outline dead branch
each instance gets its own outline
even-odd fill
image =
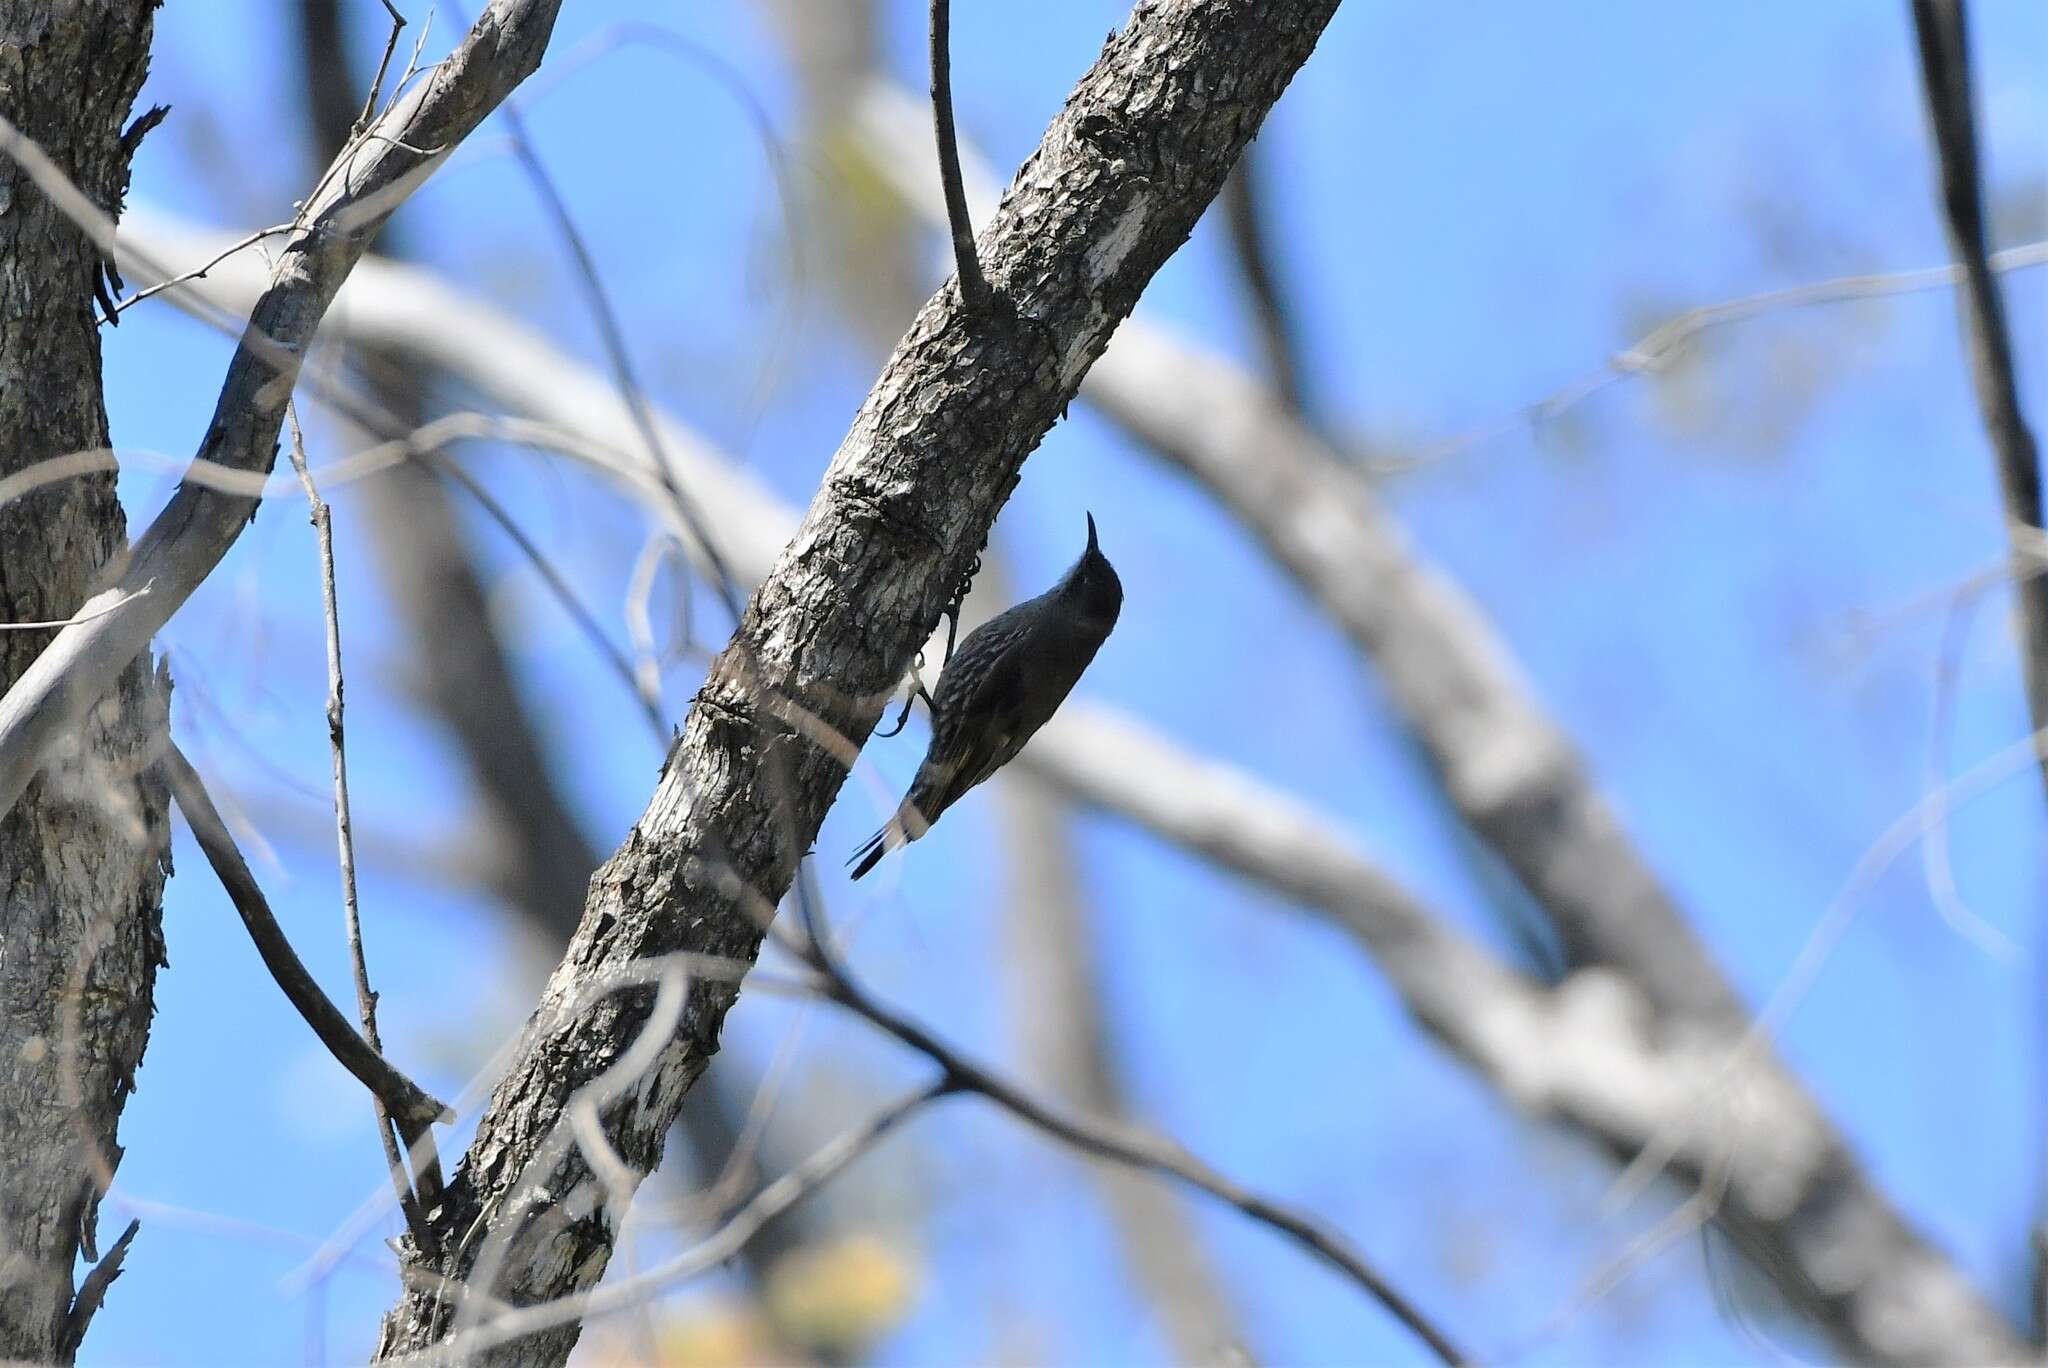
[[[286,415],[290,438],[290,462],[306,496],[317,542],[325,632],[328,690],[325,709],[334,779],[334,812],[346,938],[364,1040],[373,1052],[384,1053],[376,1021],[377,996],[371,987],[361,927],[346,756],[343,670],[330,508],[319,493],[310,468],[295,405],[287,401]],[[397,1197],[416,1239],[430,1239],[423,1212],[439,1197],[440,1177],[430,1124],[393,1115],[374,1092],[372,1098],[379,1140]],[[393,1124],[420,1168],[415,1180],[409,1182]]]
[[[453,1111],[404,1076],[354,1030],[304,966],[277,923],[262,892],[195,768],[173,743],[159,762],[195,839],[232,901],[265,965],[283,993],[325,1047],[394,1116],[414,1125],[454,1121]]]

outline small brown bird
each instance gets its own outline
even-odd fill
[[[908,792],[891,821],[853,853],[853,879],[860,879],[889,851],[921,837],[948,807],[1018,754],[1033,734],[1053,716],[1117,622],[1122,600],[1120,579],[1100,550],[1091,513],[1086,550],[1063,578],[1045,593],[1014,606],[969,633],[945,665],[932,701],[932,734],[929,748]]]

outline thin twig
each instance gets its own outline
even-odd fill
[[[640,439],[646,446],[654,472],[713,573],[714,587],[736,626],[744,613],[746,596],[714,539],[707,519],[675,478],[643,387],[632,365],[622,325],[599,274],[593,256],[565,200],[529,134],[517,101],[507,101],[502,112],[517,158],[534,185],[571,254],[578,279],[599,330],[617,386],[628,407]]]
[[[456,485],[470,495],[506,533],[542,578],[547,587],[632,693],[656,737],[666,743],[670,729],[660,710],[658,698],[650,698],[640,690],[633,664],[605,634],[595,615],[583,604],[565,578],[539,546],[496,498],[454,461],[434,452],[430,458]]]
[[[452,1109],[417,1086],[364,1041],[307,970],[279,926],[261,890],[197,772],[174,742],[159,760],[178,805],[202,851],[233,903],[267,969],[285,996],[330,1054],[393,1113],[419,1122],[454,1121]]]
[[[1964,275],[1963,310],[1979,407],[1996,459],[2007,518],[2022,528],[2043,527],[2043,497],[2037,445],[2021,411],[2013,352],[2002,301],[1991,268],[1983,210],[1980,160],[1975,133],[1966,16],[1960,0],[1914,0],[1912,8],[1927,104],[1938,150],[1942,202],[1948,233]],[[2048,727],[2048,581],[2030,576],[2020,582],[2024,679],[2031,718],[2036,731]],[[2048,785],[2048,748],[2041,756],[2043,785]],[[2011,538],[2016,556],[2024,539],[2016,530]]]
[[[1966,278],[1963,266],[1954,265],[1845,276],[1760,292],[1688,310],[1657,326],[1632,345],[1614,354],[1602,367],[1509,414],[1433,444],[1414,456],[1374,458],[1368,465],[1378,473],[1400,473],[1448,460],[1509,432],[1553,422],[1606,388],[1633,377],[1661,373],[1687,344],[1710,330],[1774,313],[1823,305],[1920,293],[1956,285]],[[1988,259],[1995,275],[2048,265],[2048,241],[2035,241],[1999,251]]]
[[[116,302],[111,309],[97,321],[101,326],[114,321],[129,308],[164,291],[192,280],[207,278],[209,270],[237,253],[263,240],[293,230],[295,222],[284,222],[251,232],[224,249],[200,267],[160,281]]]
[[[979,261],[960,168],[950,77],[950,0],[930,0],[930,76],[939,165],[962,302],[970,314],[984,313],[991,292]]]
[[[287,402],[286,413],[290,436],[290,459],[309,501],[310,519],[318,538],[329,685],[326,712],[334,777],[336,830],[347,942],[364,1039],[376,1054],[384,1053],[376,1021],[377,996],[371,987],[362,939],[346,761],[344,722],[344,688],[330,510],[319,494],[307,460],[295,402]],[[430,1124],[393,1116],[380,1097],[372,1093],[379,1137],[408,1225],[424,1245],[432,1234],[426,1215],[437,1202],[441,1185],[438,1158],[432,1147]],[[416,1168],[414,1185],[409,1185],[393,1127],[395,1120]]]
[[[402,30],[408,22],[390,0],[383,0],[385,10],[393,21],[379,65],[365,99],[362,111],[351,131],[351,138],[359,136],[368,126],[375,115],[379,96]]]
[[[1415,1306],[1339,1237],[1310,1219],[1267,1200],[1229,1180],[1175,1144],[1123,1127],[1062,1114],[969,1060],[923,1028],[871,997],[824,939],[813,936],[800,943],[790,936],[782,940],[825,979],[826,996],[933,1061],[953,1088],[978,1094],[1043,1132],[1089,1154],[1179,1179],[1294,1240],[1347,1276],[1420,1338],[1441,1362],[1453,1366],[1473,1363]]]
[[[133,593],[115,598],[114,600],[80,612],[68,618],[58,620],[14,623],[0,622],[0,632],[42,630],[54,630],[86,621],[117,610],[134,600],[147,594],[152,580]]]

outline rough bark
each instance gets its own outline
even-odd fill
[[[438,1262],[409,1250],[409,1290],[387,1320],[381,1356],[425,1348],[449,1328],[439,1276],[467,1285],[471,1316],[479,1295],[527,1305],[587,1289],[602,1273],[611,1251],[610,1194],[562,1125],[573,1098],[634,1045],[656,997],[646,986],[616,989],[616,972],[684,949],[749,960],[846,773],[846,740],[862,740],[979,546],[1022,466],[1153,274],[1182,241],[1335,9],[1333,0],[1152,0],[1107,45],[1018,177],[980,248],[999,307],[967,318],[950,288],[923,309],[856,418],[809,513],[709,674],[644,817],[595,878],[584,921],[548,989],[435,1222],[450,1254]],[[604,1138],[634,1175],[654,1167],[661,1138],[711,1054],[735,989],[699,981],[653,1067],[601,1107]],[[574,1326],[506,1346],[492,1361],[559,1364],[576,1338]]]
[[[111,692],[0,825],[0,1358],[45,1362],[71,1359],[97,1297],[73,1297],[76,1258],[96,1259],[96,1210],[122,1154],[116,1127],[147,1043],[156,970],[163,959],[161,896],[169,861],[168,794],[146,769],[163,728],[168,686],[143,658],[120,670]],[[95,247],[9,158],[0,158],[0,478],[57,454],[109,446],[94,303],[101,258]],[[50,6],[45,0],[0,0],[0,113],[42,145],[96,204],[115,215],[127,188],[132,147],[123,126],[147,70],[154,0]],[[0,507],[0,622],[61,621],[79,610],[100,570],[126,550],[126,528],[111,473],[51,485]],[[18,679],[54,632],[0,632],[0,689]]]
[[[561,0],[492,0],[461,44],[405,94],[308,201],[279,256],[270,287],[259,300],[230,367],[198,456],[234,470],[268,472],[274,463],[283,414],[302,357],[343,281],[391,211],[540,63]],[[0,814],[10,810],[33,777],[230,548],[259,506],[254,500],[187,481],[137,543],[125,567],[96,598],[97,614],[60,632],[0,699]]]

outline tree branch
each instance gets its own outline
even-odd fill
[[[347,774],[345,731],[345,691],[330,509],[319,493],[311,471],[295,406],[287,401],[286,416],[290,439],[290,461],[305,493],[317,539],[328,673],[328,693],[325,706],[334,780],[334,812],[346,938],[364,1041],[379,1057],[384,1053],[376,1020],[377,995],[371,986],[360,922],[352,812]],[[429,1239],[423,1213],[438,1197],[440,1178],[429,1121],[395,1115],[374,1092],[372,1099],[379,1140],[399,1203],[416,1238]],[[394,1122],[418,1170],[417,1184],[410,1182],[393,1128]]]
[[[586,1003],[587,976],[682,949],[748,960],[844,778],[851,745],[865,736],[974,555],[1022,466],[1153,274],[1191,230],[1244,143],[1312,48],[1336,0],[1162,0],[1142,6],[1081,82],[985,235],[989,281],[1016,305],[1016,317],[968,319],[950,294],[928,303],[861,410],[803,524],[750,604],[733,642],[713,665],[643,819],[594,880],[584,920],[483,1120],[438,1221],[451,1255],[429,1270],[411,1250],[415,1278],[387,1321],[379,1355],[394,1356],[430,1345],[444,1330],[439,1286],[467,1281],[482,1249],[492,1249],[497,1276],[468,1293],[528,1306],[582,1290],[600,1276],[611,1251],[603,1188],[581,1147],[544,1153],[578,1091],[641,1033],[652,1007],[644,988]],[[653,1168],[662,1136],[709,1057],[734,989],[707,983],[692,995],[654,1070],[602,1113],[605,1141],[631,1173]],[[503,1348],[493,1358],[556,1364],[575,1341],[573,1326]]]
[[[539,62],[561,0],[493,0],[460,46],[334,163],[306,204],[237,349],[198,457],[232,468],[266,472],[274,462],[283,411],[304,352],[339,287],[386,217]],[[87,712],[225,554],[256,509],[252,502],[189,483],[181,486],[104,593],[123,598],[154,579],[153,592],[109,613],[64,629],[0,700],[0,814],[10,809],[61,738],[74,732]],[[0,122],[0,141],[54,198],[67,187],[49,182],[53,166],[31,167],[21,133]],[[93,227],[111,237],[111,226],[100,214]]]
[[[159,761],[174,797],[194,837],[239,914],[261,958],[282,992],[332,1056],[396,1117],[416,1126],[455,1120],[447,1105],[423,1091],[359,1036],[297,956],[272,913],[266,899],[194,767],[174,743]]]
[[[1305,367],[1298,339],[1299,325],[1296,313],[1283,293],[1268,214],[1268,198],[1263,166],[1266,159],[1258,145],[1248,146],[1220,197],[1232,256],[1245,290],[1265,372],[1273,387],[1305,422],[1313,422],[1305,387]]]
[[[930,88],[936,136],[936,149],[949,230],[955,259],[957,284],[965,308],[971,313],[985,312],[991,292],[981,269],[961,176],[951,88],[950,59],[950,0],[930,0],[929,29]]]

